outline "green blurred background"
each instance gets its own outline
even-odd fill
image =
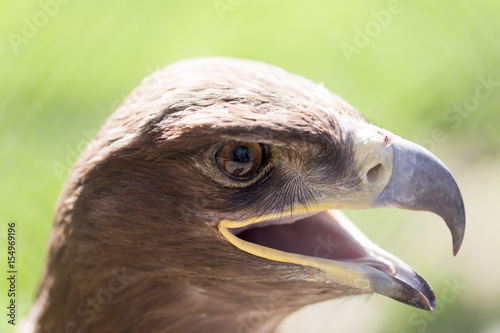
[[[393,210],[346,212],[370,238],[414,267],[434,286],[439,305],[434,313],[420,311],[381,296],[328,302],[308,307],[289,317],[280,328],[281,332],[437,332],[441,333],[476,332],[487,333],[500,332],[500,265],[498,261],[500,225],[497,215],[500,161],[500,1],[397,1],[267,1],[235,0],[180,1],[123,1],[68,0],[16,1],[0,0],[0,149],[2,156],[0,165],[1,277],[6,273],[6,234],[8,221],[17,221],[18,316],[24,315],[35,293],[45,259],[45,246],[52,221],[54,205],[66,175],[82,148],[126,95],[145,77],[155,70],[180,59],[210,55],[232,56],[264,61],[319,82],[351,103],[375,124],[425,146],[439,156],[452,170],[463,192],[468,220],[466,238],[457,259],[451,256],[451,239],[444,223],[432,214]],[[0,278],[1,332],[11,332],[14,328],[6,322],[7,280]]]

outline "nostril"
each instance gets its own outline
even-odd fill
[[[370,169],[367,173],[367,178],[368,182],[372,183],[376,181],[382,172],[382,164],[379,163]]]

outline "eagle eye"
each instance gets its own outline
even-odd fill
[[[260,171],[265,160],[265,148],[262,144],[250,142],[230,142],[219,148],[216,154],[216,162],[220,169],[228,176],[234,179],[241,180],[247,180],[251,178]]]

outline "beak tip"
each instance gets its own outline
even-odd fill
[[[424,310],[432,311],[430,312],[434,311],[435,307],[435,300],[432,300],[428,305],[428,307]]]
[[[465,212],[462,201],[459,217],[455,220],[450,223],[446,220],[445,220],[452,234],[453,250],[453,254],[455,257],[458,253],[462,245],[465,233],[465,224],[466,226],[465,217]]]
[[[416,291],[418,296],[415,298],[417,298],[415,302],[410,304],[417,308],[428,311],[434,311],[436,303],[436,298],[434,293],[431,287],[429,286],[428,285],[428,290],[423,289],[418,292],[419,291]]]
[[[462,244],[463,236],[461,237],[457,237],[457,238],[453,240],[453,256],[456,256],[458,253],[460,249]]]
[[[462,244],[463,238],[463,233],[462,236],[454,238],[453,243],[453,256],[457,256],[458,253],[460,249]]]

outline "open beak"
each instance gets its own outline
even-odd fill
[[[372,243],[360,230],[337,209],[363,209],[381,207],[397,207],[406,209],[431,211],[443,218],[452,234],[454,256],[458,252],[464,236],[465,226],[465,215],[463,201],[458,187],[450,172],[438,158],[423,148],[371,125],[367,125],[355,133],[353,145],[360,183],[359,188],[351,193],[339,195],[332,189],[322,192],[323,201],[313,206],[295,206],[287,211],[277,212],[241,221],[222,220],[218,226],[221,234],[236,247],[253,255],[273,260],[317,268],[322,273],[310,278],[320,281],[325,281],[355,288],[367,293],[376,292],[420,309],[433,310],[435,306],[435,297],[431,287],[419,274],[401,260]]]

